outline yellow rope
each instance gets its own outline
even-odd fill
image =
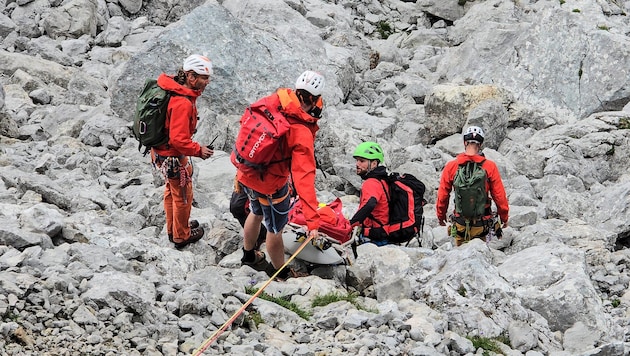
[[[263,291],[277,276],[306,246],[313,238],[312,235],[306,239],[302,243],[298,249],[290,257],[281,268],[280,267],[247,302],[238,310],[228,320],[194,351],[192,355],[197,356],[201,355],[205,351],[234,321]]]

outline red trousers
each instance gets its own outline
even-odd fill
[[[166,227],[168,235],[173,237],[173,242],[180,243],[189,240],[191,229],[189,223],[193,200],[193,189],[192,182],[193,166],[189,162],[189,157],[183,157],[178,159],[179,165],[184,168],[185,172],[180,172],[176,177],[170,178],[165,177],[166,181],[163,200],[166,219]],[[166,167],[162,167],[162,164],[168,165],[169,161],[163,161],[154,157],[153,161],[156,165],[163,173],[167,171]],[[184,184],[182,187],[182,180]]]
[[[167,233],[173,236],[173,242],[180,243],[188,240],[190,233],[189,221],[190,217],[193,199],[193,191],[192,182],[187,182],[184,187],[180,187],[180,182],[179,178],[167,179],[164,194],[164,207],[166,218],[166,223]],[[192,166],[189,166],[190,173],[192,176]]]

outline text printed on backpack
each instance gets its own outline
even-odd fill
[[[238,169],[246,174],[263,174],[269,165],[281,162],[288,159],[283,157],[282,159],[273,161],[281,147],[282,140],[289,130],[290,124],[288,121],[276,108],[268,107],[264,98],[247,107],[240,121],[240,127],[231,156],[231,161]]]

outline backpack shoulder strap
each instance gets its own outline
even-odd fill
[[[374,179],[378,181],[381,185],[386,196],[386,198],[388,206],[389,206],[391,200],[388,191],[385,186],[385,183],[387,183],[387,180],[380,178],[373,177],[367,179]],[[380,221],[370,212],[368,216],[371,219],[377,223],[381,226],[385,226],[385,224],[384,224]]]
[[[389,186],[389,182],[386,180],[377,178],[383,189],[386,196],[386,199],[388,203],[388,206],[391,201],[390,193],[387,188],[386,190],[385,184],[386,182]]]

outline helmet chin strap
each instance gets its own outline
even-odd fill
[[[377,167],[375,165],[375,168],[372,168],[371,163],[376,160],[368,160],[368,167],[366,173],[366,174],[372,171]],[[377,165],[378,167],[378,164]]]

